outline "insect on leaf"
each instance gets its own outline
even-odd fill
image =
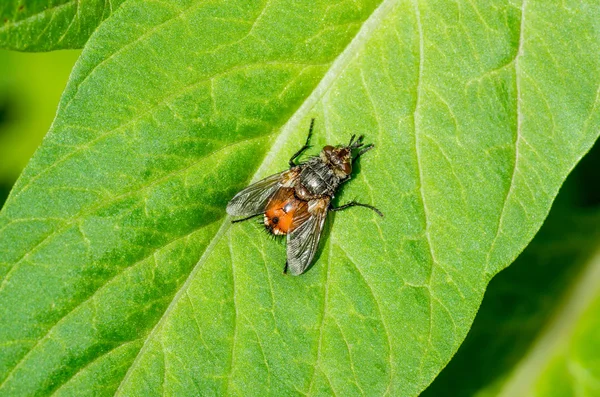
[[[348,2],[309,0],[159,2],[127,0],[98,26],[85,46],[64,93],[53,126],[15,186],[0,216],[0,394],[111,395],[374,395],[415,396],[427,386],[452,357],[466,335],[491,277],[512,262],[540,227],[564,178],[597,138],[599,127],[600,48],[597,4],[524,2],[442,1],[359,0]],[[299,278],[282,275],[286,247],[267,238],[258,224],[231,225],[225,214],[226,203],[248,183],[286,169],[288,159],[302,146],[312,117],[316,118],[312,155],[324,145],[345,143],[355,133],[376,146],[359,161],[353,178],[335,198],[336,205],[355,199],[381,208],[385,219],[363,207],[337,213],[323,236],[314,266]]]

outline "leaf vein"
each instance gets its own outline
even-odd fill
[[[234,310],[233,333],[230,360],[229,370],[229,374],[227,383],[224,395],[230,395],[232,386],[234,366],[235,362],[235,351],[236,343],[238,335],[238,323],[240,320],[240,316],[238,311],[239,307],[238,303],[237,303],[235,267],[234,259],[234,255],[231,238],[231,234],[229,234],[228,239],[229,240],[228,245],[230,255],[232,278],[232,294]]]
[[[189,10],[199,8],[205,4],[202,2],[198,2],[196,7],[190,6],[182,10],[179,14],[175,15],[156,25],[136,38],[136,39],[124,45],[97,64],[92,68],[76,87],[71,97],[64,107],[59,105],[59,112],[62,108],[67,109],[75,98],[81,86],[94,74],[97,69],[105,64],[119,54],[138,43],[144,39],[159,31],[159,29],[182,17]]]
[[[343,341],[344,341],[349,358],[351,370],[353,375],[354,381],[355,384],[360,391],[363,396],[366,394],[360,385],[358,377],[356,373],[353,356],[350,345],[344,332],[337,319],[333,318],[334,323],[342,336]]]
[[[293,63],[275,61],[273,62],[266,62],[254,64],[247,64],[235,66],[231,68],[207,78],[202,78],[183,87],[167,96],[166,98],[150,106],[143,112],[129,121],[119,126],[105,132],[83,145],[78,147],[74,150],[57,160],[38,174],[34,176],[22,187],[20,187],[19,191],[9,197],[9,200],[15,199],[21,194],[25,192],[37,179],[75,155],[89,148],[102,140],[111,136],[115,133],[123,130],[131,125],[133,125],[148,115],[152,115],[160,106],[167,105],[173,100],[181,96],[203,84],[208,82],[213,79],[226,75],[235,71],[247,69],[253,67],[272,64],[283,65],[292,65]],[[319,64],[315,64],[317,67]]]
[[[263,136],[259,136],[241,140],[224,146],[200,158],[196,161],[185,167],[166,174],[159,178],[139,187],[135,190],[130,191],[110,198],[93,207],[84,213],[72,219],[72,221],[65,223],[62,227],[45,237],[29,250],[13,264],[0,284],[0,292],[2,292],[8,283],[10,276],[20,263],[34,253],[53,237],[58,235],[64,231],[69,227],[79,222],[82,218],[110,205],[121,199],[148,189],[175,176],[186,172],[193,168],[208,158],[222,151],[238,145],[252,141],[252,140],[264,138]],[[13,222],[9,221],[0,231],[1,232]]]
[[[516,97],[516,112],[517,122],[514,145],[515,147],[514,164],[510,182],[502,206],[495,235],[493,239],[486,257],[485,271],[489,274],[491,256],[494,251],[496,243],[502,231],[502,225],[510,197],[513,193],[516,176],[518,171],[519,158],[519,148],[522,131],[523,115],[521,107],[522,96],[521,89],[520,60],[523,56],[525,17],[525,9],[527,0],[523,0],[521,11],[521,15],[518,50],[514,63],[515,73]]]
[[[6,23],[2,26],[0,26],[0,33],[11,28],[17,27],[22,24],[29,22],[32,20],[36,19],[41,16],[45,16],[45,14],[54,14],[62,9],[70,6],[80,0],[73,0],[60,4],[50,8],[45,9],[35,14],[33,14],[21,20]]]
[[[331,259],[331,255],[333,243],[330,242],[329,247],[329,255],[326,264],[326,276],[323,288],[324,289],[324,293],[322,313],[323,313],[319,327],[319,334],[317,346],[317,350],[315,363],[314,363],[307,394],[311,395],[315,380],[317,367],[320,367],[321,355],[321,351],[323,336],[323,328],[324,328],[327,316],[327,304],[329,297],[329,293],[330,283],[329,285],[331,267],[330,265]],[[329,380],[327,375],[323,372],[325,377]],[[330,382],[330,384],[333,392],[333,387]]]
[[[139,339],[135,339],[121,344],[117,344],[106,351],[99,355],[72,374],[67,379],[61,380],[61,383],[57,385],[56,389],[53,391],[51,395],[56,395],[62,389],[70,382],[75,379],[79,376],[87,369],[104,357],[109,355],[117,350],[128,346],[140,341]]]
[[[283,127],[271,149],[265,156],[261,165],[255,173],[253,180],[257,180],[257,176],[262,175],[275,154],[280,150],[285,141],[293,131],[297,124],[316,102],[332,84],[333,78],[339,76],[352,59],[352,50],[363,45],[370,33],[374,30],[375,22],[385,15],[385,11],[389,9],[398,0],[385,0],[367,20],[355,37],[334,61],[331,65],[329,71],[317,86]],[[186,290],[194,277],[202,267],[214,249],[216,245],[230,226],[229,218],[225,218],[220,228],[212,239],[204,253],[167,309],[148,336],[140,351],[121,382],[115,394],[119,395],[124,385],[131,376],[137,362],[147,348],[147,343],[162,325],[172,310],[182,292]],[[320,64],[324,66],[330,63]],[[331,381],[326,377],[328,382]]]
[[[60,38],[58,39],[56,43],[58,44],[62,42],[67,35],[71,29],[73,25],[78,18],[81,10],[80,9],[80,0],[75,0],[75,12],[73,17],[71,21]]]
[[[151,251],[150,253],[129,266],[123,268],[108,279],[102,284],[85,299],[81,301],[72,308],[53,324],[43,336],[35,341],[35,343],[15,365],[4,380],[0,384],[0,390],[19,368],[39,345],[49,338],[53,330],[55,329],[73,313],[80,307],[93,300],[97,295],[100,292],[113,281],[130,269],[134,268],[148,259],[161,249],[164,249],[188,237],[196,231],[201,229],[197,229],[191,233],[180,236],[172,240],[161,247]]]
[[[423,213],[425,224],[424,236],[428,246],[431,259],[426,287],[431,292],[434,268],[438,262],[436,259],[430,234],[430,224],[427,203],[425,197],[425,190],[423,170],[423,166],[421,158],[421,146],[419,134],[419,121],[420,101],[422,93],[422,87],[424,63],[424,36],[418,0],[413,0],[419,38],[419,49],[418,74],[417,78],[415,107],[413,113],[413,120],[415,140],[415,149],[416,161],[419,184],[419,191],[423,209]],[[422,356],[419,371],[422,372],[426,358],[429,354],[432,343],[433,321],[433,309],[431,295],[429,301],[429,316],[428,345]]]
[[[368,288],[371,296],[375,303],[380,321],[384,328],[389,352],[388,359],[389,370],[388,383],[384,395],[390,395],[390,390],[394,376],[394,354],[390,337],[391,333],[388,325],[384,318],[381,304],[376,296],[373,288],[367,280],[358,265],[350,256],[347,251],[343,248],[341,244],[337,245],[354,266],[365,284]]]

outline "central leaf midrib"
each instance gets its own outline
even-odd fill
[[[272,158],[279,153],[287,138],[294,132],[296,127],[307,113],[351,62],[356,51],[365,44],[381,19],[385,16],[385,12],[400,0],[384,0],[363,23],[356,35],[332,63],[327,73],[323,77],[319,83],[290,119],[282,128],[280,133],[272,147],[265,155],[252,180],[256,181],[258,177],[263,175]],[[225,217],[224,221],[206,248],[199,261],[193,268],[185,282],[180,288],[163,314],[146,338],[143,345],[116,390],[115,395],[120,395],[124,386],[132,375],[137,363],[141,358],[148,347],[148,343],[158,331],[173,309],[181,296],[186,292],[190,284],[203,265],[213,252],[214,248],[229,228],[231,224],[229,217]]]

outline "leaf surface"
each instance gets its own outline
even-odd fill
[[[588,325],[595,325],[597,310],[594,302],[600,286],[598,274],[598,250],[600,239],[598,203],[600,196],[595,184],[600,163],[600,146],[597,142],[594,149],[581,161],[565,183],[543,227],[532,242],[511,266],[493,279],[489,285],[482,305],[467,338],[449,364],[421,396],[428,397],[443,395],[462,396],[556,396],[596,395],[598,391],[595,385],[600,366],[596,358],[598,336]]]
[[[82,48],[90,36],[101,22],[109,16],[125,0],[3,0],[0,4],[0,48],[23,51],[46,51],[62,49],[77,49]]]
[[[486,2],[324,1],[205,2],[191,0],[169,3],[127,1],[103,23],[88,42],[74,70],[50,132],[24,172],[0,214],[0,383],[0,394],[223,395],[355,394],[412,396],[424,389],[452,356],[467,333],[489,279],[518,255],[540,226],[565,176],[596,139],[600,122],[598,40],[597,6],[586,4],[499,3],[490,9]],[[302,145],[311,117],[316,118],[312,155],[323,145],[345,142],[356,132],[377,146],[359,162],[355,175],[335,199],[340,203],[354,199],[378,206],[387,216],[383,219],[360,207],[331,216],[315,265],[302,277],[283,276],[285,246],[269,240],[253,222],[231,225],[223,210],[228,200],[251,180],[285,169],[289,157]]]

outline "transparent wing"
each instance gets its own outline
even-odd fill
[[[230,201],[227,206],[226,211],[229,215],[236,216],[250,216],[259,214],[265,211],[265,208],[271,198],[281,186],[282,174],[288,171],[272,175],[255,183],[250,185],[235,195]]]
[[[287,238],[287,267],[290,274],[295,275],[299,275],[303,273],[311,263],[317,250],[319,241],[327,214],[330,200],[328,197],[323,199],[313,200],[309,202],[308,211],[310,215],[307,220],[290,233]]]

